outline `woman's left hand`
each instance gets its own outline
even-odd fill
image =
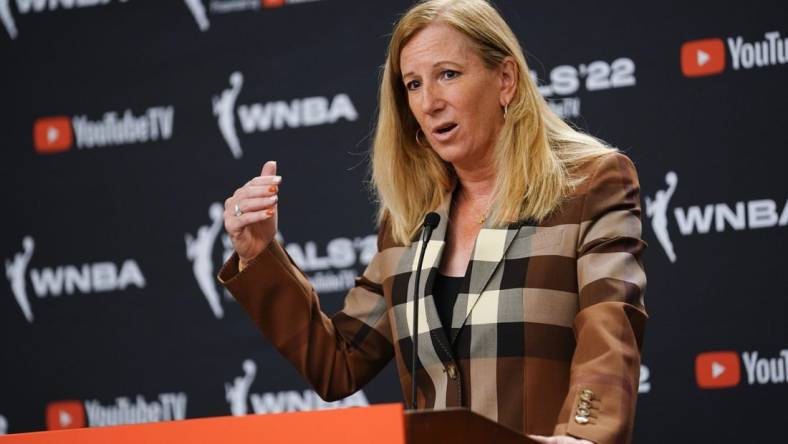
[[[560,436],[554,436],[550,437],[537,435],[528,435],[528,437],[540,443],[547,444],[593,444],[592,442],[587,440],[574,438],[574,437],[564,435]]]

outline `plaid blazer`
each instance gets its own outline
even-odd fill
[[[448,337],[441,324],[431,291],[445,244],[449,198],[436,211],[442,217],[427,246],[420,283],[419,350],[416,378],[418,408],[435,409],[463,406],[523,433],[568,434],[600,443],[622,443],[630,441],[639,381],[640,350],[646,318],[643,301],[646,279],[640,257],[645,245],[641,238],[639,186],[634,164],[621,153],[610,153],[581,168],[588,178],[551,216],[537,225],[528,221],[504,227],[483,226],[478,236],[454,310]],[[218,276],[266,336],[325,399],[339,399],[360,389],[394,357],[405,399],[410,404],[413,282],[421,241],[405,246],[394,243],[384,222],[378,238],[379,251],[346,297],[343,309],[330,318],[321,312],[318,298],[308,280],[278,243],[273,242],[239,274],[237,256],[230,257]]]

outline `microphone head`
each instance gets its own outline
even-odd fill
[[[427,227],[428,226],[433,229],[438,226],[438,225],[440,221],[440,217],[437,213],[433,212],[429,212],[425,217],[423,226]]]

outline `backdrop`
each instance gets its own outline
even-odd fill
[[[221,203],[271,159],[277,159],[284,182],[280,197],[280,229],[288,251],[313,280],[325,312],[338,311],[347,290],[375,252],[374,206],[367,186],[368,152],[375,114],[378,79],[391,26],[411,1],[153,0],[0,0],[0,123],[0,185],[3,211],[0,249],[6,280],[0,283],[0,433],[227,415],[302,410],[401,401],[400,387],[391,365],[363,390],[338,403],[324,403],[262,337],[213,277],[229,251],[221,220]],[[610,2],[567,6],[545,1],[497,1],[497,5],[520,39],[545,98],[561,115],[626,152],[638,167],[642,188],[649,310],[635,442],[735,442],[777,438],[784,415],[788,370],[786,265],[788,190],[785,121],[788,111],[788,13],[783,2]]]

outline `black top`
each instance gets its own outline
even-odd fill
[[[462,282],[465,277],[460,277],[446,276],[440,273],[437,273],[433,288],[433,294],[435,303],[441,323],[448,337],[451,338],[451,322],[454,308]]]

